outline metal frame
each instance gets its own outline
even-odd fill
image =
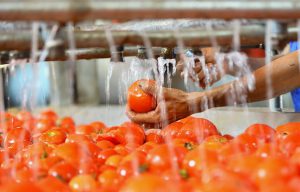
[[[300,18],[300,2],[297,0],[287,0],[283,1],[275,0],[254,0],[248,1],[226,0],[205,0],[201,1],[197,0],[136,0],[42,0],[44,1],[36,0],[2,0],[0,3],[0,20],[8,20],[12,21],[21,20],[33,20],[56,21],[63,22],[102,19],[113,19],[122,20],[164,18],[212,18],[233,19],[237,18],[278,19],[295,19]]]

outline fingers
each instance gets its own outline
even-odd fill
[[[155,84],[149,83],[146,81],[141,81],[139,84],[139,85],[143,91],[147,93],[156,97],[157,93],[157,88]]]
[[[127,104],[126,113],[127,115],[133,122],[138,123],[152,124],[156,124],[160,122],[160,114],[156,108],[156,110],[145,113],[136,113],[131,110]]]

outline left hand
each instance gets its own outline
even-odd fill
[[[164,123],[170,123],[182,118],[186,117],[192,114],[190,106],[198,106],[195,105],[196,99],[195,95],[198,95],[202,93],[188,93],[177,89],[169,88],[165,88],[163,87],[159,90],[158,86],[147,84],[141,83],[140,85],[143,90],[147,93],[157,98],[157,104],[156,108],[152,111],[145,113],[137,113],[131,110],[128,105],[126,111],[127,115],[132,121],[140,124],[144,124],[161,125]],[[159,97],[158,92],[161,91],[162,98]]]

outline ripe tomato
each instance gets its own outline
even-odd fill
[[[78,174],[77,170],[74,166],[69,163],[65,161],[60,161],[62,162],[57,163],[52,167],[49,169],[48,174],[64,182],[69,182],[72,178]]]
[[[0,186],[0,191],[7,192],[19,192],[19,191],[42,192],[42,189],[39,188],[35,182],[23,182],[19,183],[15,181],[9,181],[11,182],[2,183],[4,184]]]
[[[85,174],[83,175],[79,175],[74,177],[69,183],[70,188],[75,191],[90,191],[96,189],[98,185],[96,181],[91,175]]]
[[[280,140],[279,138],[279,147],[282,153],[288,155],[286,156],[291,156],[300,146],[300,142],[299,138],[300,136],[300,132],[297,133],[289,134],[284,137],[283,136]]]
[[[270,142],[274,141],[275,137],[276,134],[274,129],[271,127],[265,124],[254,124],[250,126],[245,130],[245,133],[253,136],[257,138],[258,142],[262,142],[262,143],[266,142]]]
[[[53,128],[43,133],[42,134],[39,138],[39,141],[48,144],[52,144],[56,145],[61,144],[65,142],[66,138],[67,137],[65,132],[61,130],[59,129],[61,128]]]
[[[6,136],[5,135],[4,144],[5,146],[9,146],[15,143],[21,143],[25,141],[26,142],[31,142],[31,136],[30,132],[25,129],[21,128],[15,128],[8,131],[8,132]]]
[[[127,98],[128,100],[128,104],[131,110],[138,113],[145,113],[155,109],[156,105],[156,101],[154,97],[144,92],[139,85],[141,82],[152,85],[150,86],[155,86],[155,81],[151,80],[138,80],[131,85],[128,90],[128,94]]]
[[[290,122],[279,126],[276,128],[276,132],[279,138],[280,137],[284,137],[291,134],[300,133],[300,122]]]
[[[45,110],[40,113],[39,118],[41,119],[45,119],[50,120],[56,122],[58,120],[58,116],[53,110],[49,109],[47,110]]]
[[[179,121],[175,121],[177,122],[174,122],[165,127],[161,132],[161,135],[166,139],[168,139],[175,138],[183,125],[185,124]]]
[[[34,131],[36,133],[42,133],[50,129],[56,125],[55,121],[47,119],[38,119],[36,122],[35,128]]]
[[[145,133],[146,135],[146,142],[152,141],[152,142],[160,144],[164,142],[164,140],[161,134],[161,130],[159,129],[148,129],[148,131],[147,129]]]
[[[103,150],[104,149],[114,148],[115,145],[111,142],[106,140],[101,140],[103,141],[98,141],[96,144],[99,148]]]
[[[53,191],[60,192],[70,192],[70,190],[68,186],[63,182],[58,179],[51,176],[47,176],[47,177],[40,179],[37,183],[37,184],[42,191],[45,192],[55,192]]]
[[[118,154],[114,149],[105,149],[103,150],[98,153],[97,160],[99,164],[104,164],[108,157],[110,157],[110,156]]]
[[[112,167],[117,167],[120,163],[123,157],[124,156],[119,155],[115,154],[117,155],[112,155],[106,159],[105,164],[105,165],[114,166]]]
[[[213,167],[217,165],[218,161],[218,155],[216,151],[209,150],[201,146],[199,146],[186,154],[183,160],[182,166],[184,170],[185,170],[189,173],[188,174],[196,177],[200,175],[201,171],[205,170],[204,169]]]
[[[151,192],[158,191],[156,192],[165,191],[176,191],[176,183],[170,182],[166,182],[159,176],[154,175],[150,174],[143,174],[141,175],[129,178],[123,186],[120,191],[123,192]]]
[[[196,143],[200,143],[207,137],[213,135],[220,135],[217,130],[217,129],[213,123],[206,119],[200,118],[189,118],[184,124],[178,132],[176,136],[176,138],[187,139],[191,141]]]
[[[236,150],[236,152],[245,153],[252,153],[256,151],[257,147],[257,139],[255,137],[248,134],[243,133],[243,134],[238,135],[237,137],[232,140],[231,141],[231,142]]]
[[[70,133],[74,133],[75,131],[75,124],[74,120],[70,117],[66,117],[62,118],[57,122],[58,126],[66,132],[70,134]]]
[[[117,187],[120,181],[120,179],[118,173],[114,170],[107,170],[103,172],[98,176],[98,178],[97,179],[100,184],[100,185],[108,187],[108,186],[113,187],[111,186]]]
[[[223,145],[229,142],[228,139],[222,136],[218,135],[213,135],[208,137],[203,141],[203,143],[201,145],[206,148],[210,150],[214,150],[218,151]]]
[[[291,163],[287,159],[280,157],[269,157],[271,158],[267,158],[258,165],[256,169],[252,170],[252,174],[251,174],[256,183],[264,185],[266,184],[273,185],[271,184],[277,181],[286,181],[286,182],[293,177],[297,175],[297,169],[295,165]]]
[[[181,166],[181,164],[185,155],[188,151],[186,148],[177,146],[169,146],[165,144],[161,144],[152,149],[147,155],[147,163],[149,166],[149,171],[154,172],[160,172],[168,169],[172,169]]]

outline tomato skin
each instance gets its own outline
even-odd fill
[[[300,133],[300,122],[290,122],[285,124],[284,124],[277,127],[276,128],[276,133],[278,137],[284,137],[291,134],[295,134]]]
[[[13,129],[12,129],[8,132],[7,133],[4,140],[4,144],[5,146],[9,146],[16,143],[29,142],[31,142],[31,136],[30,132],[25,129],[21,128],[15,128]]]
[[[164,140],[161,134],[161,130],[159,129],[149,129],[145,132],[146,136],[146,142],[153,142],[159,144],[165,143],[164,142]]]
[[[37,184],[42,191],[45,192],[54,192],[52,191],[61,192],[69,192],[71,191],[67,185],[59,180],[51,176],[47,176],[47,177],[40,179],[37,183]]]
[[[200,143],[207,137],[213,135],[220,135],[217,129],[213,123],[206,119],[202,118],[191,118],[186,121],[177,134],[176,138],[185,139],[187,139],[191,141],[196,143]]]
[[[218,135],[213,135],[208,137],[203,141],[202,145],[204,145],[202,146],[210,150],[214,150],[218,151],[223,145],[229,142],[229,141],[226,137]]]
[[[39,138],[40,141],[48,144],[52,144],[56,145],[61,144],[65,142],[67,136],[66,133],[61,130],[59,129],[61,128],[53,128],[43,133],[42,134]]]
[[[7,182],[0,186],[0,191],[7,192],[19,192],[19,191],[42,192],[42,191],[37,185],[35,182],[23,182],[19,183],[14,181],[9,181],[11,182]]]
[[[100,140],[102,141],[98,141],[96,144],[99,148],[103,150],[106,149],[110,149],[114,148],[115,145],[111,142],[106,140]]]
[[[83,175],[79,175],[74,177],[69,183],[70,188],[75,191],[90,191],[97,188],[98,185],[96,181],[91,175],[85,174]]]
[[[161,131],[161,135],[166,139],[176,138],[177,135],[180,130],[184,124],[185,123],[179,122],[181,121],[177,121],[175,122],[174,122],[168,125]]]
[[[168,146],[165,144],[161,144],[152,149],[147,155],[147,163],[149,166],[149,171],[152,172],[160,172],[172,168],[172,166],[180,166],[182,162],[183,158],[188,151],[186,148],[177,146]]]
[[[254,124],[250,126],[245,130],[245,133],[253,136],[257,138],[258,142],[262,143],[275,141],[276,132],[275,131],[273,128],[265,124]]]
[[[204,169],[216,166],[219,160],[218,159],[218,155],[216,151],[210,150],[207,149],[202,146],[199,146],[186,154],[183,160],[182,167],[187,171],[189,175],[197,177],[198,176],[202,174],[200,174]]]
[[[57,124],[58,124],[59,127],[65,131],[65,132],[70,134],[75,132],[75,124],[74,120],[70,117],[65,117],[61,119],[60,119]]]
[[[298,133],[289,134],[285,136],[278,139],[280,151],[284,154],[288,156],[290,156],[300,147],[300,143],[299,136],[300,138],[300,133],[296,132]]]
[[[52,167],[49,169],[48,173],[49,175],[59,179],[65,182],[69,182],[72,178],[78,174],[77,170],[74,166],[69,163],[66,162],[66,161],[62,161],[56,164]]]
[[[104,163],[107,159],[109,157],[113,155],[119,154],[113,149],[105,149],[101,151],[100,151],[97,157],[97,160],[99,164],[104,164]]]
[[[108,187],[108,186],[110,187],[114,187],[118,186],[118,185],[120,181],[120,179],[118,173],[114,170],[108,170],[104,171],[99,175],[97,179],[100,184],[100,185]]]
[[[120,190],[120,192],[142,192],[140,191],[147,192],[151,192],[158,191],[156,192],[165,191],[176,191],[176,184],[174,183],[165,182],[161,177],[155,175],[149,174],[144,174],[134,177],[132,177],[128,179]]]
[[[155,81],[151,80],[138,80],[131,85],[128,90],[127,101],[128,99],[128,104],[131,110],[138,113],[145,113],[153,110],[156,106],[156,101],[154,97],[144,92],[139,85],[142,81],[144,83],[148,83],[151,85],[155,85]]]

